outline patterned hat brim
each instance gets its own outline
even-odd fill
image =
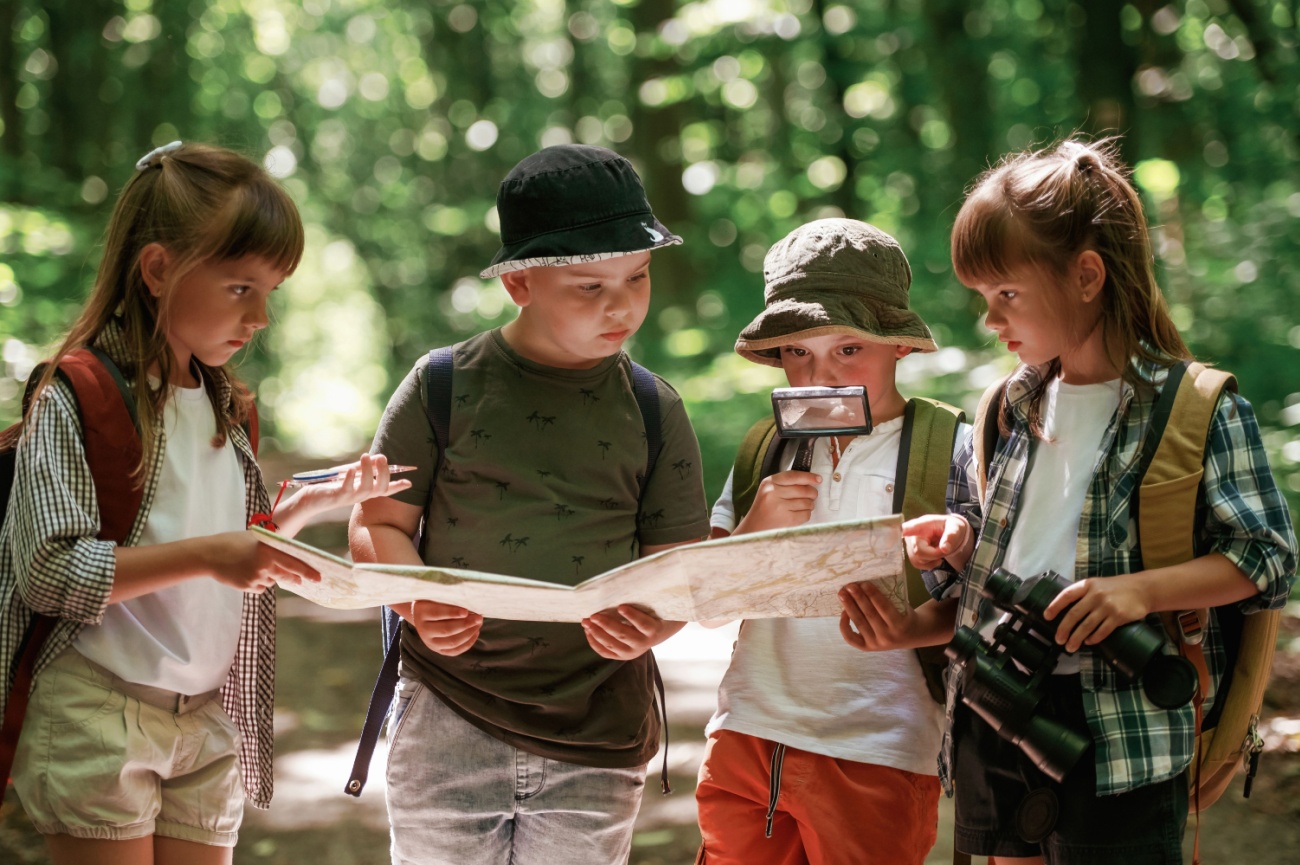
[[[651,214],[637,214],[596,224],[539,235],[515,244],[502,246],[488,267],[480,272],[480,278],[489,279],[504,273],[535,267],[555,267],[611,259],[683,243],[682,238],[674,234]]]

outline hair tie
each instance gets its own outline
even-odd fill
[[[182,141],[177,140],[158,147],[152,150],[138,160],[135,166],[137,171],[143,171],[156,165],[161,165],[161,157],[178,149],[182,146]]]

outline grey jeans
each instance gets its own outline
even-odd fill
[[[536,865],[626,863],[634,826],[645,782],[645,766],[629,769],[592,768],[535,756],[495,739],[462,719],[417,680],[400,678],[395,717],[390,725],[386,796],[392,835],[392,865]]]

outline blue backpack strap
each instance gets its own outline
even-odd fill
[[[345,789],[346,794],[359,797],[364,787],[381,728],[389,713],[398,679],[400,652],[401,618],[395,611],[386,606],[381,608],[381,624],[385,656],[371,696],[352,771]],[[453,356],[451,346],[429,351],[426,370],[426,411],[438,449],[438,456],[430,488],[430,498],[437,479],[448,442],[452,401]]]
[[[638,522],[645,492],[663,446],[662,423],[657,383],[654,374],[644,367],[631,360],[633,392],[642,417],[647,443],[647,466],[640,483],[638,505]],[[661,792],[666,795],[671,792],[666,764],[669,734],[666,713],[665,691],[660,671],[651,651],[651,661],[656,691],[655,698],[664,738],[664,755],[661,770]]]
[[[654,470],[663,445],[662,428],[657,382],[654,374],[644,367],[632,360],[631,365],[633,391],[642,417],[647,439],[647,463],[646,470],[640,484],[640,494],[643,495],[650,477]]]

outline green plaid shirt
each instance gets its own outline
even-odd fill
[[[1197,515],[1197,550],[1225,555],[1258,587],[1258,594],[1239,604],[1244,613],[1282,607],[1286,603],[1296,570],[1296,541],[1287,506],[1272,477],[1252,407],[1243,397],[1225,391],[1210,426],[1201,485],[1204,496]],[[991,458],[985,502],[977,500],[978,467],[970,438],[961,445],[950,476],[948,503],[950,511],[963,515],[977,532],[977,544],[964,576],[936,571],[926,576],[937,597],[961,587],[958,625],[981,627],[1001,615],[979,592],[988,575],[1000,567],[1017,520],[1022,487],[1036,441],[1027,424],[1027,398],[1045,374],[1045,367],[1020,367],[1007,385],[1013,427]],[[1194,710],[1191,704],[1172,710],[1160,709],[1146,699],[1139,684],[1120,684],[1114,671],[1097,655],[1084,649],[1080,672],[1084,706],[1094,743],[1098,795],[1119,793],[1173,777],[1190,765],[1194,741]],[[1078,558],[1073,580],[1119,575],[1139,569],[1136,529],[1130,510],[1137,477],[1136,465],[1156,397],[1166,378],[1166,370],[1134,365],[1139,384],[1123,383],[1119,407],[1104,433],[1079,525]],[[1203,643],[1212,680],[1204,711],[1211,709],[1227,658],[1213,614]],[[949,778],[948,746],[940,758],[940,777]]]

